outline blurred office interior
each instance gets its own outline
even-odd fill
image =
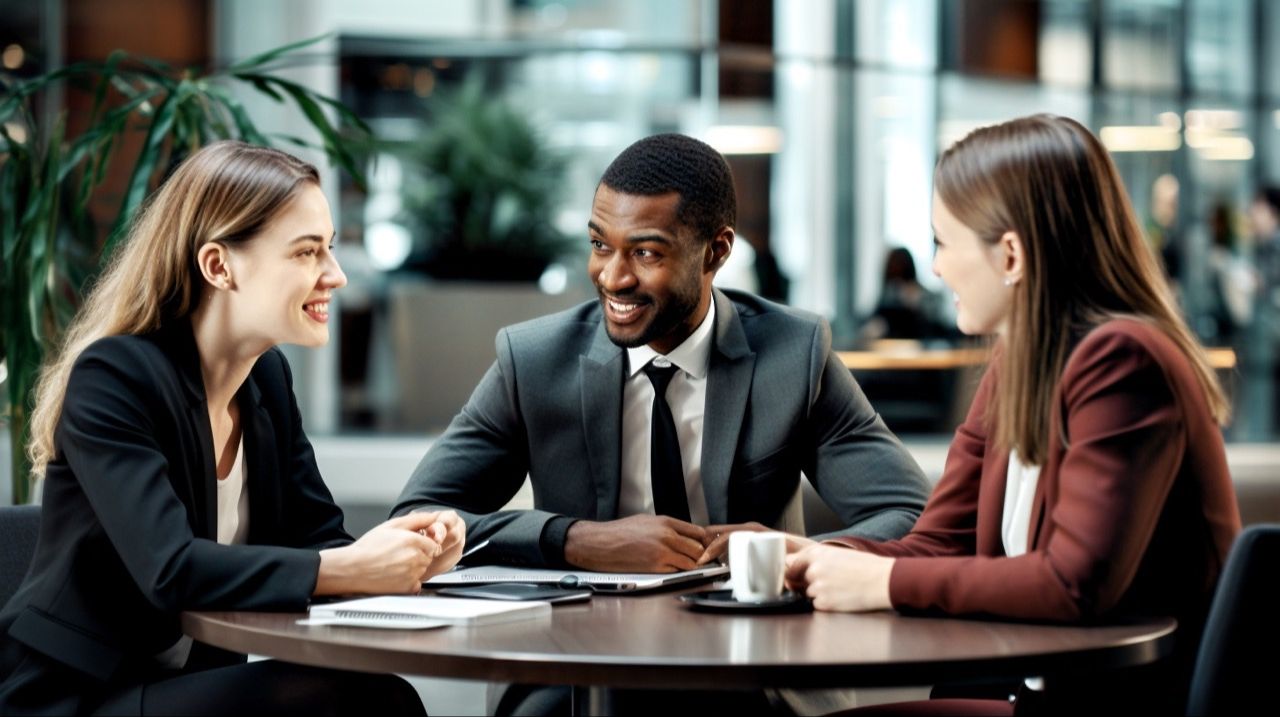
[[[1111,149],[1153,247],[1164,259],[1190,322],[1216,356],[1236,410],[1227,448],[1245,522],[1280,520],[1280,404],[1276,403],[1280,292],[1260,265],[1250,203],[1260,187],[1280,183],[1280,2],[1263,0],[0,0],[0,74],[25,78],[122,49],[178,66],[222,67],[271,48],[319,36],[325,39],[289,56],[279,74],[344,101],[369,123],[380,141],[369,152],[364,192],[315,152],[300,152],[320,167],[339,229],[339,256],[351,284],[337,294],[334,340],[322,350],[287,349],[305,422],[322,471],[356,535],[381,520],[418,461],[491,362],[497,328],[593,297],[585,275],[586,225],[596,180],[615,154],[641,136],[674,130],[706,139],[728,156],[739,186],[739,241],[718,283],[753,290],[826,316],[860,383],[932,479],[942,471],[947,442],[978,375],[983,344],[963,341],[953,330],[950,298],[930,270],[932,240],[929,214],[932,168],[940,151],[974,127],[1040,111],[1068,115],[1094,129]],[[483,714],[483,684],[417,680],[432,713]],[[240,99],[261,127],[281,136],[307,132],[296,112],[257,93]],[[41,97],[39,122],[66,110],[73,132],[92,99],[68,89]],[[93,213],[109,227],[125,177],[109,179]],[[0,440],[0,484],[9,485],[9,440]],[[138,152],[140,137],[120,151]]]
[[[1226,433],[1234,443],[1275,441],[1275,332],[1265,320],[1280,292],[1259,269],[1248,209],[1257,189],[1280,181],[1280,3],[1251,0],[315,0],[0,0],[2,72],[22,78],[121,49],[181,66],[223,66],[267,49],[324,34],[325,39],[289,56],[281,73],[349,104],[372,128],[379,142],[368,150],[366,191],[310,153],[322,169],[339,228],[339,255],[351,284],[339,293],[335,341],[320,351],[289,350],[305,420],[336,494],[354,502],[389,503],[429,440],[456,413],[493,357],[493,335],[499,327],[593,297],[585,275],[586,225],[596,180],[613,155],[641,136],[675,130],[705,139],[728,156],[739,186],[739,240],[720,284],[753,290],[829,317],[838,349],[852,351],[854,371],[890,425],[907,437],[933,475],[980,367],[945,349],[983,347],[954,335],[949,297],[931,272],[931,170],[940,150],[975,127],[1038,111],[1069,115],[1095,130],[1112,150],[1154,249],[1164,257],[1186,314],[1206,345],[1227,348],[1220,373],[1235,401],[1236,419]],[[296,114],[258,94],[242,100],[261,125],[283,136],[304,132]],[[84,113],[82,99],[59,94],[45,100],[45,112]],[[923,354],[953,357],[929,367],[907,361]]]

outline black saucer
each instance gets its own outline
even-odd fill
[[[750,601],[739,601],[733,598],[731,589],[712,589],[680,595],[678,599],[692,609],[707,611],[740,613],[744,612],[765,613],[799,613],[812,611],[812,603],[806,596],[793,592],[784,592],[776,599],[758,602]]]

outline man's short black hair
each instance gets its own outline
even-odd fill
[[[676,193],[681,197],[677,210],[677,218],[693,230],[699,239],[709,241],[722,226],[734,227],[736,220],[736,198],[731,170],[723,156],[704,142],[681,134],[668,133],[647,137],[634,143],[622,152],[605,170],[601,183],[618,192],[646,196]]]

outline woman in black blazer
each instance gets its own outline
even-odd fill
[[[152,200],[90,294],[59,352],[41,375],[29,449],[37,474],[44,475],[43,518],[32,569],[0,618],[0,714],[348,713],[423,713],[415,691],[399,677],[327,670],[271,661],[253,662],[183,638],[178,621],[182,610],[303,610],[312,596],[357,593],[417,593],[423,579],[454,566],[462,550],[464,527],[453,513],[420,513],[386,522],[354,542],[320,476],[294,400],[291,373],[276,343],[320,346],[328,340],[328,307],[332,292],[347,282],[331,252],[332,222],[315,168],[286,154],[237,142],[221,142],[199,151],[182,164]]]

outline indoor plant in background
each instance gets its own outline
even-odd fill
[[[402,159],[407,170],[403,197],[406,223],[415,229],[415,246],[405,268],[420,270],[433,278],[499,281],[536,281],[549,264],[570,252],[572,241],[553,224],[558,196],[564,184],[566,160],[548,148],[531,122],[517,109],[486,94],[480,82],[470,80],[454,90],[436,93],[426,105],[426,114],[416,140],[388,147]]]
[[[401,191],[402,222],[411,229],[413,248],[401,271],[394,272],[388,283],[388,319],[395,360],[398,397],[389,428],[402,431],[440,431],[452,419],[493,359],[494,334],[504,326],[569,307],[585,298],[567,270],[560,273],[560,288],[549,273],[546,292],[536,283],[553,262],[569,263],[578,242],[557,229],[555,219],[566,178],[567,159],[550,147],[524,112],[486,90],[475,74],[459,86],[434,93],[424,105],[422,119],[409,140],[382,145],[404,167]]]
[[[369,128],[340,103],[272,73],[283,56],[323,39],[315,38],[272,50],[206,74],[118,52],[103,62],[80,63],[16,83],[0,74],[0,260],[0,370],[12,451],[13,502],[29,502],[32,486],[24,446],[37,373],[46,352],[57,344],[76,307],[86,280],[126,232],[129,222],[148,192],[186,155],[213,140],[231,138],[269,145],[272,139],[309,147],[312,143],[293,137],[263,135],[231,90],[238,84],[282,102],[292,102],[317,133],[326,156],[363,182],[354,154],[369,138]],[[68,137],[65,112],[42,124],[31,109],[36,96],[58,82],[92,91],[94,101],[84,132]],[[98,227],[87,208],[113,167],[128,177],[110,227]],[[127,134],[141,133],[143,145],[137,153],[118,151]],[[325,108],[335,109],[338,121],[331,121]]]

